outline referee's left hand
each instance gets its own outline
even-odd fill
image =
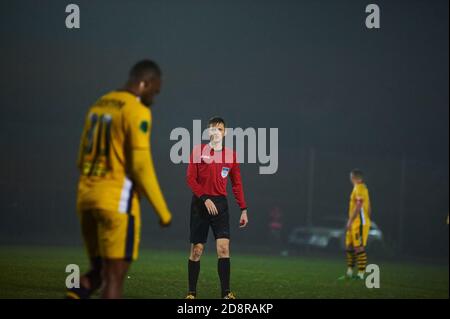
[[[243,210],[241,215],[240,222],[240,228],[243,228],[247,226],[248,222],[247,210],[245,210],[247,209]]]

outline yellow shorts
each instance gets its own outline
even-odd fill
[[[366,247],[370,228],[370,225],[355,225],[355,226],[350,229],[352,230],[347,230],[346,235],[346,247]]]
[[[120,213],[116,211],[109,211],[97,209],[79,211],[79,217],[81,225],[82,234],[89,258],[99,257],[109,259],[123,259],[129,261],[136,260],[138,256],[138,249],[140,238],[140,229],[141,221],[139,212],[133,213]]]

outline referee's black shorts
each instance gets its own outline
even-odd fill
[[[193,244],[203,244],[207,242],[207,240],[210,226],[216,240],[222,238],[230,239],[230,230],[229,219],[228,202],[226,196],[208,196],[214,203],[218,211],[218,215],[214,216],[209,214],[203,200],[193,195],[191,206],[190,225],[190,242]]]

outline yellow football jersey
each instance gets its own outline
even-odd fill
[[[139,201],[138,194],[129,175],[130,158],[129,153],[134,149],[150,149],[151,110],[144,106],[135,95],[124,91],[113,91],[103,96],[90,107],[86,118],[79,151],[78,166],[81,175],[79,180],[78,187],[77,205],[79,210],[94,209],[100,209],[122,213],[130,213],[131,210],[139,212]]]
[[[350,197],[349,212],[349,218],[354,211],[356,207],[357,200],[362,200],[362,206],[361,210],[354,221],[353,224],[354,227],[359,227],[360,225],[369,226],[370,224],[370,201],[369,192],[367,187],[364,183],[360,183],[354,187]]]

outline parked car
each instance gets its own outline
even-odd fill
[[[335,251],[345,249],[346,223],[348,219],[342,218],[337,218],[329,217],[321,220],[313,226],[309,227],[296,227],[290,234],[288,240],[288,244],[291,249],[314,249]],[[371,221],[371,225],[368,238],[368,246],[372,249],[376,249],[383,246],[383,234],[381,230],[374,221]]]

